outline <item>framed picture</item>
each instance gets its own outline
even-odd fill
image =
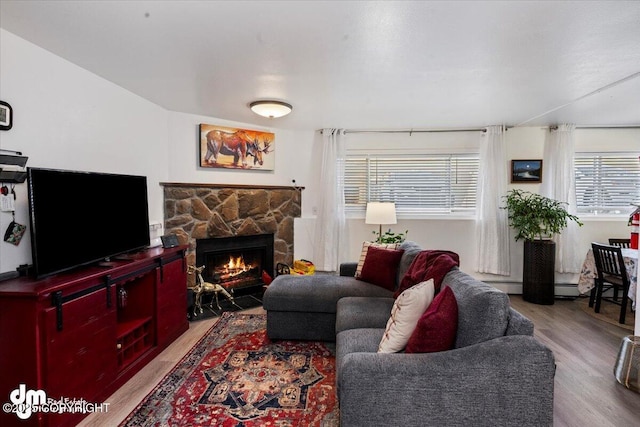
[[[248,169],[273,171],[275,163],[274,155],[275,145],[275,134],[267,132],[254,130],[232,128],[205,124],[199,124],[200,167],[209,168]]]
[[[542,159],[536,160],[511,160],[511,183],[542,183]]]
[[[12,108],[7,102],[0,101],[0,130],[7,130],[11,129],[13,120],[13,115]]]

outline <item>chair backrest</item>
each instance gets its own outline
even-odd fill
[[[615,276],[620,278],[627,287],[628,285],[628,278],[625,267],[621,247],[618,246],[606,245],[594,242],[592,244],[593,253],[597,271],[600,279],[604,279],[604,276]]]
[[[630,238],[609,238],[609,245],[614,246],[618,246],[624,248],[630,248]]]

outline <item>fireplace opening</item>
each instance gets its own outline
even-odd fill
[[[274,251],[273,247],[274,237],[272,233],[252,236],[237,236],[222,238],[199,239],[196,243],[196,266],[206,266],[202,273],[205,281],[220,285],[234,295],[243,295],[260,291],[264,283],[262,279],[262,271],[266,272],[273,278]]]
[[[239,287],[262,285],[262,280],[261,278],[263,251],[257,250],[240,250],[218,255],[211,254],[206,257],[205,268],[209,273],[212,283],[218,283],[227,289],[231,289]]]

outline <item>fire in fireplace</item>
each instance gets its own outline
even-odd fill
[[[218,283],[228,289],[233,289],[238,287],[262,285],[261,274],[262,260],[261,251],[245,250],[236,253],[208,256],[205,265],[213,283]]]
[[[274,251],[273,246],[273,234],[250,236],[238,236],[222,238],[199,239],[196,243],[196,262],[198,266],[204,265],[203,277],[206,281],[219,284],[234,294],[243,294],[256,292],[263,286],[262,272],[266,271],[269,275],[273,276]]]

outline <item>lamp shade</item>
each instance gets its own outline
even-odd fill
[[[365,222],[367,224],[397,224],[395,203],[389,202],[369,202],[367,204]]]
[[[250,103],[250,109],[255,113],[261,116],[269,118],[276,118],[284,116],[288,114],[292,111],[292,106],[284,102],[272,100],[264,100],[260,101],[257,101]]]

